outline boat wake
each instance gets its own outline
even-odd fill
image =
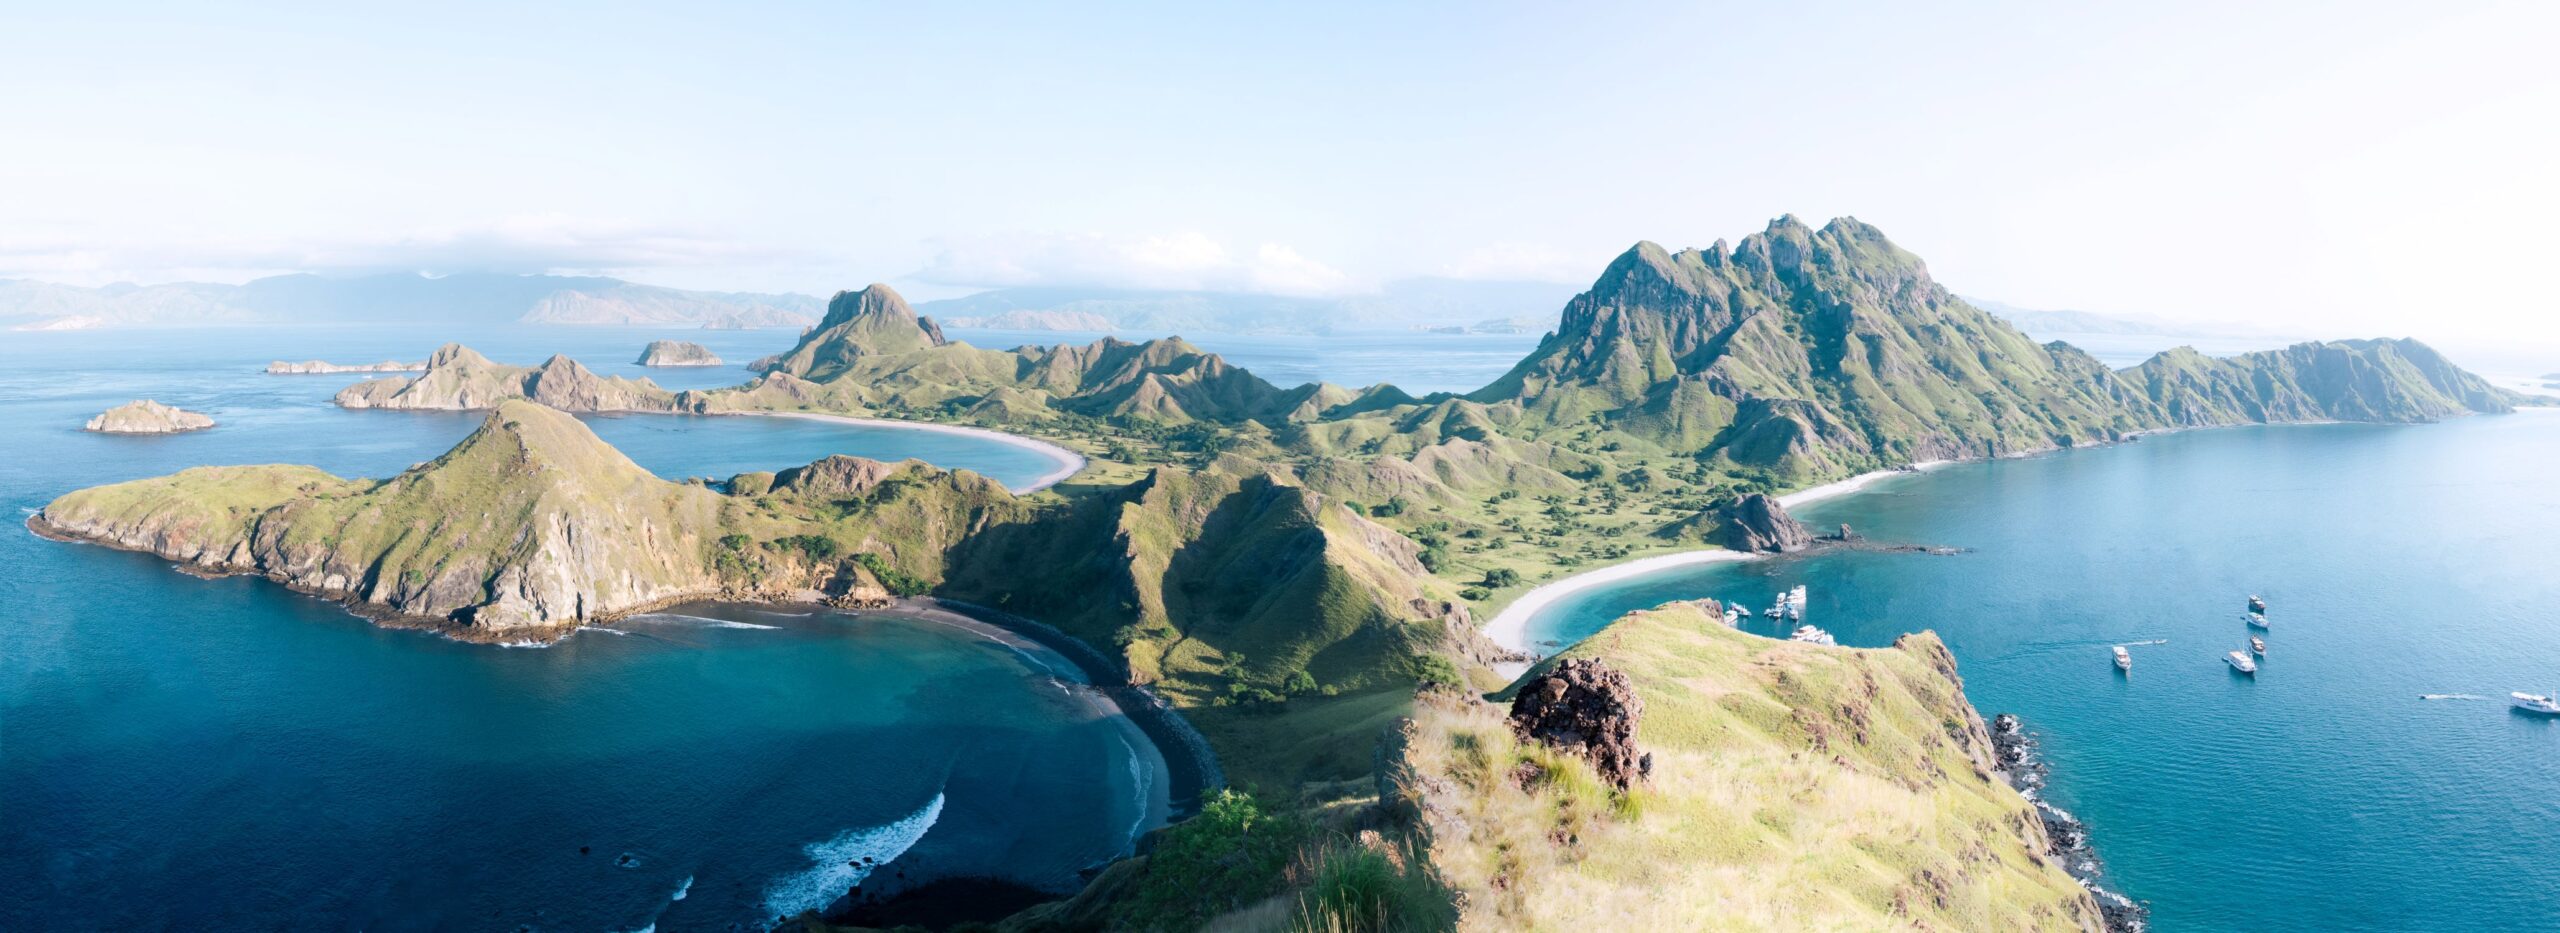
[[[810,844],[804,850],[813,863],[811,868],[777,879],[765,892],[765,913],[782,918],[824,908],[912,847],[938,820],[946,798],[939,791],[918,811],[886,825],[849,830],[823,842]]]
[[[2475,700],[2484,699],[2484,697],[2477,695],[2453,693],[2454,694],[2421,694],[2421,698],[2427,700]]]
[[[2155,639],[2120,643],[2127,647],[2167,644],[2169,639]]]

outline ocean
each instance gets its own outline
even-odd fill
[[[0,541],[0,879],[0,929],[727,929],[822,905],[873,869],[915,883],[938,877],[990,877],[1061,892],[1169,815],[1169,779],[1160,753],[1122,717],[1103,714],[1067,659],[1003,634],[887,615],[699,604],[641,616],[534,650],[460,644],[425,632],[380,630],[332,605],[254,578],[195,579],[148,555],[43,540],[17,526],[24,516],[64,491],[206,464],[305,462],[348,476],[383,476],[441,452],[480,423],[477,414],[340,411],[328,399],[359,376],[265,376],[268,359],[418,360],[452,328],[348,328],[305,331],[7,334],[0,347],[0,501],[12,518]],[[1037,453],[973,437],[772,418],[625,416],[588,419],[601,435],[652,471],[673,478],[792,466],[835,452],[967,467],[1019,486],[1053,466]],[[645,370],[628,364],[653,336],[702,340],[736,363],[783,348],[790,333],[494,327],[461,335],[499,361],[529,363],[566,351],[603,373],[650,376],[675,387],[735,384],[744,370]],[[141,396],[212,414],[215,430],[164,437],[104,437],[79,430],[96,411]]]
[[[2089,825],[2110,885],[2151,906],[2156,931],[2551,930],[2560,916],[2560,720],[2511,710],[2508,692],[2560,692],[2560,412],[2537,411],[2411,426],[2313,425],[2200,430],[2024,459],[1951,465],[1796,510],[1819,531],[1845,523],[1872,542],[1964,548],[1955,556],[1857,551],[1676,568],[1569,595],[1529,621],[1530,641],[1577,641],[1624,612],[1673,600],[1716,596],[1757,610],[1795,584],[1809,587],[1807,619],[1852,646],[1884,647],[1905,631],[1934,630],[1950,645],[1976,708],[2020,715],[2053,768],[2048,798]],[[2246,646],[2245,599],[2255,593],[2270,603],[2267,655],[2256,678],[2233,673],[2221,655]],[[2108,650],[2129,644],[2134,668],[2119,674]],[[1746,629],[1783,638],[1776,621],[1756,617]]]

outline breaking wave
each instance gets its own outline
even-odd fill
[[[803,849],[813,862],[812,867],[776,880],[765,892],[765,914],[787,917],[823,908],[866,879],[872,872],[908,851],[936,823],[944,805],[944,795],[938,792],[922,809],[887,825],[846,831],[827,841],[812,844]]]
[[[704,627],[738,629],[765,630],[776,630],[778,626],[674,613],[646,613],[631,616],[631,620],[646,620],[690,624]]]

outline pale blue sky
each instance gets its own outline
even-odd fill
[[[446,4],[358,10],[352,5],[0,4],[0,275],[77,282],[241,279],[290,269],[559,269],[697,287],[823,291],[885,279],[927,294],[1036,282],[1343,292],[1414,274],[1581,281],[1638,238],[1686,247],[1754,232],[1775,215],[1855,215],[1883,227],[1959,291],[2020,304],[2254,322],[2327,334],[2408,333],[2456,342],[2515,331],[2560,348],[2548,274],[2560,186],[2550,167],[2560,136],[2560,4],[2311,4],[1779,4],[1721,6],[1291,5]]]

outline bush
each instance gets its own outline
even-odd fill
[[[851,559],[871,574],[883,588],[895,595],[903,597],[921,595],[931,590],[931,584],[923,579],[899,570],[889,564],[886,559],[873,552],[861,552],[853,555]]]
[[[1418,681],[1424,684],[1448,686],[1463,686],[1464,682],[1455,664],[1443,655],[1426,653],[1409,656],[1407,664],[1409,673]]]
[[[1147,861],[1144,876],[1119,912],[1117,927],[1140,930],[1188,931],[1197,929],[1210,918],[1255,903],[1279,893],[1290,861],[1309,834],[1304,825],[1289,815],[1266,812],[1253,795],[1227,788],[1207,799],[1199,815],[1165,830]]]
[[[1398,933],[1452,929],[1456,922],[1453,898],[1423,867],[1427,856],[1410,846],[1395,854],[1370,846],[1338,841],[1315,854],[1313,867],[1302,869],[1308,880],[1299,901],[1300,915],[1294,929],[1306,933]]]
[[[1480,585],[1490,589],[1499,589],[1519,584],[1521,577],[1514,568],[1503,567],[1487,571]]]
[[[1461,588],[1459,595],[1469,601],[1480,602],[1490,598],[1492,592],[1480,586],[1470,586]]]

